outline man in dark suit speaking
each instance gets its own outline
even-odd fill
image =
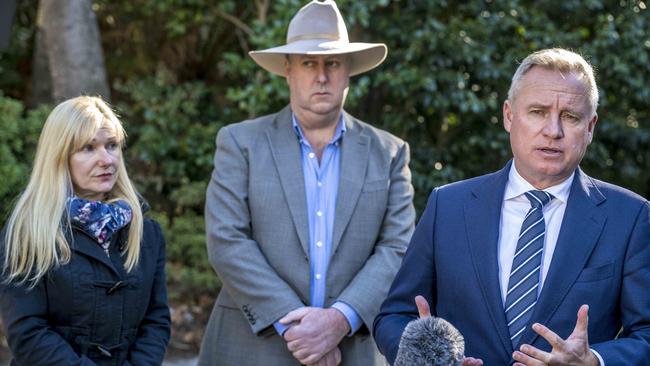
[[[504,126],[509,135],[514,159],[498,172],[437,188],[431,193],[427,207],[417,227],[400,270],[374,323],[374,335],[380,349],[391,362],[395,359],[401,334],[407,323],[422,313],[423,301],[414,302],[415,295],[423,295],[430,305],[433,315],[447,319],[464,334],[466,355],[477,358],[465,361],[469,364],[506,365],[647,365],[650,354],[650,213],[648,201],[630,191],[589,177],[578,167],[592,139],[597,120],[598,91],[591,66],[578,54],[562,49],[547,49],[530,54],[516,70],[503,110]]]

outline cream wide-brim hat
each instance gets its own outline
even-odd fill
[[[353,76],[371,70],[383,62],[387,54],[387,46],[382,43],[369,43],[349,42],[346,26],[335,2],[331,0],[321,1],[314,0],[302,7],[290,22],[287,34],[287,45],[256,51],[250,51],[249,54],[256,63],[271,73],[284,76],[285,72],[286,55],[292,54],[313,55],[337,55],[342,54],[349,55],[351,61],[349,75]]]

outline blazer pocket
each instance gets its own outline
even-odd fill
[[[389,187],[389,180],[387,179],[380,179],[378,180],[374,180],[365,182],[362,188],[362,192],[371,192],[383,190],[387,190]]]
[[[600,266],[584,268],[580,274],[576,282],[592,282],[606,279],[612,277],[614,272],[614,264],[615,263],[611,262]]]

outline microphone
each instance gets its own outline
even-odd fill
[[[463,361],[465,348],[464,339],[461,333],[450,323],[442,318],[434,317],[418,318],[410,322],[406,327],[401,337],[397,355],[394,366],[461,366]]]

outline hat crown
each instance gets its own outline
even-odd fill
[[[330,41],[349,42],[347,30],[343,19],[335,2],[331,0],[321,1],[314,0],[302,7],[290,22],[287,34],[287,44],[301,40],[325,39]]]

